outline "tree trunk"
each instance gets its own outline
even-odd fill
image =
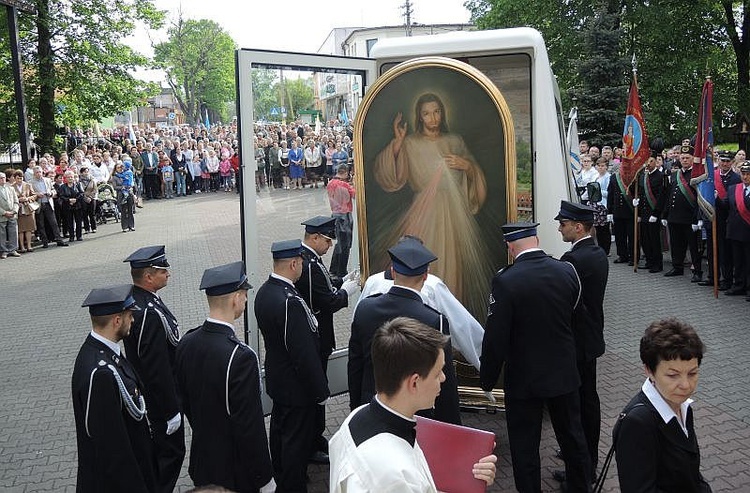
[[[48,152],[53,150],[56,131],[55,116],[55,94],[56,80],[50,23],[49,0],[37,0],[37,15],[36,24],[38,36],[39,80],[39,127],[40,131],[37,142],[43,152]]]

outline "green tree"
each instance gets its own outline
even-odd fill
[[[155,8],[151,0],[123,0],[115,4],[109,0],[88,0],[84,2],[71,2],[64,0],[34,0],[36,15],[19,14],[19,30],[24,71],[24,80],[30,128],[37,136],[36,142],[44,151],[52,149],[58,124],[77,125],[102,119],[134,106],[148,94],[153,87],[131,76],[132,70],[147,65],[147,59],[122,43],[123,38],[131,33],[137,24],[156,29],[162,24],[163,12]],[[12,88],[13,82],[9,71],[4,70],[7,51],[3,51],[0,75],[2,86]],[[5,103],[6,94],[2,92],[0,102]],[[17,133],[17,126],[12,123],[12,134]]]
[[[184,20],[181,13],[177,20],[168,30],[168,40],[155,46],[155,65],[166,71],[168,83],[173,90],[182,110],[190,122],[195,123],[202,121],[201,110],[204,105],[215,114],[226,117],[226,102],[234,100],[235,84],[235,70],[234,55],[236,44],[229,34],[216,22],[204,19],[198,20]]]
[[[284,96],[287,106],[287,112],[290,117],[294,118],[299,110],[311,108],[314,102],[314,95],[312,78],[299,78],[297,79],[285,79],[283,85]]]
[[[582,90],[588,71],[578,69],[597,55],[586,41],[586,30],[600,6],[608,6],[611,13],[618,12],[622,34],[615,58],[628,60],[635,54],[638,61],[639,88],[649,134],[664,136],[668,142],[674,142],[695,132],[700,91],[706,75],[711,75],[715,80],[714,112],[717,129],[731,120],[737,112],[748,112],[741,96],[749,91],[741,82],[735,52],[739,48],[750,48],[750,24],[744,4],[734,10],[731,5],[739,2],[708,0],[694,0],[688,5],[678,0],[600,0],[596,2],[577,0],[528,0],[522,3],[511,0],[468,0],[466,5],[472,13],[472,19],[481,29],[528,26],[538,29],[543,35],[547,44],[553,70],[557,76],[565,106],[572,103],[566,96]],[[623,81],[614,81],[607,87],[628,86],[631,74],[611,74],[612,78],[623,77]],[[587,104],[577,97],[576,105],[583,108]],[[625,107],[624,101],[619,113],[624,119]],[[735,32],[734,42],[728,32]]]
[[[589,18],[583,34],[584,40],[584,48],[588,56],[578,64],[578,75],[579,87],[570,91],[577,101],[579,110],[579,132],[583,138],[593,141],[600,145],[619,146],[622,139],[623,115],[627,100],[627,60],[621,56],[620,50],[622,34],[620,27],[620,13],[618,0],[611,0],[600,5],[594,17]]]
[[[254,104],[254,114],[256,119],[271,119],[271,109],[280,105],[278,99],[278,91],[275,87],[275,84],[278,79],[276,70],[261,68],[253,68],[251,74]]]

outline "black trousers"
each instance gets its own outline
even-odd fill
[[[271,417],[269,435],[269,443],[274,475],[277,486],[277,492],[282,493],[307,493],[307,468],[308,460],[314,448],[317,408],[322,406],[316,404],[308,406],[287,406],[274,402]]]
[[[601,422],[601,416],[600,401],[597,390],[596,377],[597,372],[596,365],[597,361],[595,359],[588,361],[578,361],[578,369],[581,380],[581,386],[579,391],[581,406],[581,421],[593,472],[598,464],[598,447],[600,438]]]
[[[159,180],[158,173],[151,174],[145,171],[143,176],[145,192],[145,197],[149,199],[153,199],[160,196],[160,185]]]
[[[36,228],[39,238],[45,246],[51,241],[62,241],[59,228],[55,217],[55,213],[50,203],[40,203],[40,207],[36,213]],[[54,238],[49,238],[47,234],[47,227],[51,232]]]
[[[744,289],[750,288],[750,242],[743,242],[732,240],[732,247],[734,263],[734,276],[733,287]]]
[[[353,234],[353,223],[351,213],[341,214],[337,213],[332,215],[335,219],[336,244],[331,258],[330,273],[341,278],[347,274],[347,270]]]
[[[87,203],[84,199],[82,206],[82,214],[83,226],[86,231],[96,231],[97,227],[96,219],[96,215],[97,199],[92,199]]]
[[[506,417],[516,490],[522,493],[541,493],[541,479],[539,449],[541,437],[543,407],[547,405],[555,434],[565,460],[566,479],[570,491],[583,492],[590,491],[592,469],[585,438],[581,423],[580,396],[577,390],[563,395],[545,399],[540,398],[518,399],[506,398]]]
[[[651,268],[663,268],[663,257],[661,249],[661,224],[658,220],[653,223],[649,223],[647,218],[642,218],[640,225],[640,243],[646,259],[647,266]]]
[[[632,260],[633,254],[634,226],[632,217],[628,218],[615,218],[613,225],[617,254],[619,258],[627,260]]]
[[[72,241],[75,239],[81,239],[82,237],[83,216],[81,207],[77,208],[64,205],[63,208],[63,220],[65,223],[69,240]]]
[[[160,421],[155,421],[151,423],[153,435],[155,454],[157,459],[158,473],[158,491],[164,493],[172,493],[178,480],[186,452],[184,434],[184,416],[183,423],[178,430],[171,435],[166,435],[166,422]]]
[[[684,264],[687,250],[689,249],[694,272],[699,275],[702,274],[701,263],[701,258],[698,249],[697,233],[693,231],[691,224],[679,224],[669,222],[668,226],[670,237],[671,256],[674,270],[682,271],[684,268]]]
[[[719,270],[719,280],[727,282],[731,284],[733,280],[733,254],[730,240],[726,240],[726,220],[720,220],[717,224],[717,243],[718,257],[717,262]],[[706,246],[708,269],[708,278],[713,280],[713,258],[714,254],[713,243],[713,227],[711,222],[706,221],[704,224],[707,233]]]
[[[607,255],[611,254],[610,253],[611,245],[611,232],[609,223],[602,226],[595,226],[597,244],[604,250]]]

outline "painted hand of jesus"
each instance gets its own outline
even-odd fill
[[[471,167],[471,163],[467,160],[459,156],[452,154],[448,154],[444,156],[446,165],[450,168],[453,169],[465,171],[469,170]]]

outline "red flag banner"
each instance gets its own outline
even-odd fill
[[[650,156],[650,152],[647,134],[639,97],[637,83],[637,79],[634,74],[630,89],[623,133],[623,151],[620,172],[624,184],[629,187],[635,178],[638,171],[646,162]]]

